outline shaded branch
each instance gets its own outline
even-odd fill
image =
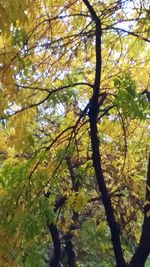
[[[150,43],[150,39],[147,38],[142,36],[141,35],[134,32],[131,32],[127,30],[117,27],[109,27],[111,28],[107,28],[108,29],[113,29],[114,30],[123,32],[129,34],[127,35],[131,35],[140,39],[146,42]],[[105,31],[106,29],[105,27]]]
[[[93,85],[89,83],[83,82],[78,82],[80,83],[76,83],[62,86],[54,89],[48,88],[43,88],[36,86],[23,85],[19,84],[15,84],[17,88],[23,88],[27,89],[36,90],[44,91],[50,93],[50,94],[55,93],[64,89],[70,88],[70,87],[83,85],[91,87],[93,87]]]
[[[32,108],[35,107],[36,107],[42,104],[49,99],[52,94],[60,91],[64,89],[70,88],[70,87],[74,86],[85,85],[90,87],[93,88],[93,86],[91,84],[82,82],[80,83],[76,83],[68,85],[65,85],[52,90],[48,90],[48,88],[44,88],[44,89],[37,87],[28,87],[30,86],[16,85],[19,87],[25,88],[29,89],[40,90],[48,92],[47,96],[40,101],[36,103],[34,103],[28,106],[24,107],[19,110],[15,111],[14,113],[9,115],[10,117],[16,114]]]

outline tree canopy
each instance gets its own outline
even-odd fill
[[[12,0],[0,0],[0,182],[1,221],[0,234],[1,267],[99,267],[148,267],[150,263],[149,257],[150,249],[150,115],[150,7],[148,0]]]

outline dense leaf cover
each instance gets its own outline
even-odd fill
[[[150,164],[149,160],[150,128],[149,124],[150,116],[150,8],[148,0],[45,0],[0,0],[0,179],[1,183],[0,192],[1,218],[0,239],[1,267],[58,267],[62,266],[77,267],[142,267],[150,265],[148,258],[150,251]]]

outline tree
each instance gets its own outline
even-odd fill
[[[1,185],[1,201],[2,211],[1,234],[2,266],[48,266],[52,267],[67,266],[91,266],[144,267],[150,251],[150,192],[149,121],[149,68],[150,62],[148,50],[150,41],[149,36],[150,23],[149,18],[149,3],[145,0],[124,1],[52,0],[22,1],[1,1],[0,31],[1,29],[0,43],[1,107],[0,111],[1,123],[0,167]]]

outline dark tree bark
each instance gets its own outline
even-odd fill
[[[59,237],[59,233],[57,227],[57,226],[52,223],[50,224],[48,224],[48,228],[52,238],[54,248],[53,255],[52,259],[50,260],[49,267],[59,267],[59,263],[61,252],[61,246]]]
[[[102,199],[104,207],[108,225],[110,229],[111,235],[111,239],[115,256],[117,267],[144,267],[147,258],[150,253],[150,217],[147,216],[150,211],[150,157],[149,155],[148,171],[147,175],[146,196],[146,204],[144,208],[144,222],[143,222],[141,238],[138,247],[129,264],[126,263],[124,258],[121,246],[120,235],[120,228],[115,218],[114,212],[111,201],[111,198],[108,192],[103,174],[101,163],[101,158],[99,146],[99,142],[97,124],[98,113],[99,103],[98,105],[100,92],[101,70],[102,63],[101,52],[101,39],[102,33],[101,22],[95,11],[92,6],[88,0],[83,0],[83,1],[91,15],[92,19],[95,24],[96,29],[95,32],[95,40],[96,38],[95,45],[96,60],[95,69],[95,79],[93,87],[93,93],[91,101],[89,110],[90,132],[92,151],[92,155],[93,165],[97,182]]]
[[[101,80],[101,68],[102,64],[101,51],[101,39],[102,33],[101,22],[90,3],[88,0],[83,0],[89,11],[94,22],[96,27],[95,34],[95,40],[96,38],[95,45],[96,58],[95,71],[95,79],[93,87],[93,94],[89,111],[90,129],[90,133],[92,149],[92,153],[93,165],[97,182],[104,206],[107,220],[110,230],[111,234],[111,238],[116,261],[118,267],[126,267],[127,265],[124,259],[120,239],[120,228],[117,223],[115,219],[114,212],[112,207],[111,200],[105,182],[101,165],[101,159],[99,147],[99,142],[97,125],[97,121],[99,105],[100,82]]]
[[[52,223],[51,224],[47,224],[50,234],[51,235],[54,249],[52,258],[51,258],[49,263],[49,267],[58,267],[60,266],[59,263],[61,259],[61,244],[59,236],[59,232],[56,225]],[[70,267],[74,267],[75,263],[75,254],[73,249],[72,238],[71,230],[63,237],[65,242],[65,251],[67,259],[67,266]],[[68,158],[66,159],[68,167],[72,182],[73,188],[74,191],[77,192],[79,187],[79,183],[76,181],[70,158]],[[54,212],[56,213],[58,209],[62,207],[67,199],[64,195],[56,200],[54,207]],[[74,215],[77,220],[78,216],[77,214],[73,214],[73,218],[74,217]],[[46,197],[49,197],[49,194],[47,194]]]
[[[65,240],[65,247],[67,258],[67,266],[70,267],[74,267],[75,265],[75,254],[73,248],[72,240],[72,236],[70,232],[67,233],[69,234],[66,234],[64,238]]]
[[[61,244],[59,236],[59,232],[57,228],[57,227],[58,226],[53,223],[47,223],[47,224],[50,234],[51,235],[54,249],[53,251],[53,255],[49,262],[49,267],[58,267],[61,265],[59,265],[61,254]],[[60,197],[60,198],[56,200],[54,208],[54,210],[56,213],[58,209],[63,206],[64,202],[66,201],[66,197]],[[49,195],[45,196],[48,197],[49,197]]]

